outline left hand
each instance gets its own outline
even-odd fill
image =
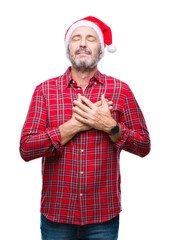
[[[98,130],[104,131],[108,133],[109,133],[111,128],[114,126],[116,126],[116,122],[112,117],[107,101],[104,96],[103,94],[101,97],[101,103],[100,107],[97,106],[90,101],[90,100],[83,96],[79,95],[80,98],[82,102],[74,101],[74,103],[76,106],[77,107],[73,107],[73,110],[76,114],[75,118],[79,121],[89,126]],[[81,103],[84,102],[85,104]]]

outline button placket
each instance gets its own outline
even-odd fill
[[[79,150],[81,151],[82,154],[84,151],[84,149]],[[82,176],[84,173],[83,171],[80,172]]]

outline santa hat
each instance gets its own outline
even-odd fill
[[[68,29],[65,35],[65,43],[66,51],[68,50],[68,46],[70,38],[73,32],[77,27],[86,26],[90,27],[94,29],[98,35],[100,41],[101,47],[102,55],[104,54],[104,50],[106,45],[108,46],[107,48],[108,52],[114,53],[116,50],[116,48],[112,42],[112,33],[110,27],[100,20],[92,16],[87,16],[89,17],[84,18],[73,23]]]

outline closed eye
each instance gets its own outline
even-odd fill
[[[80,35],[74,35],[72,38],[73,41],[76,41],[80,40]]]
[[[96,41],[96,37],[91,35],[88,35],[87,40],[88,38],[88,41],[92,42]]]

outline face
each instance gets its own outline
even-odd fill
[[[101,52],[100,42],[97,34],[94,29],[93,29],[89,27],[77,27],[73,32],[70,38],[68,51],[68,55],[73,66],[79,71],[84,72],[93,70],[96,66],[101,57],[102,53]]]

